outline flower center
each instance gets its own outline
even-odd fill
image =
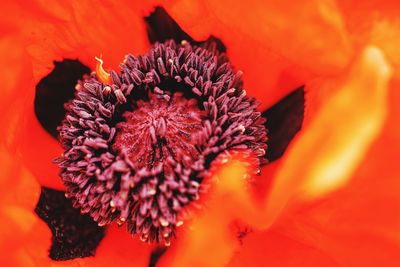
[[[193,99],[189,100],[183,97],[181,93],[174,93],[171,97],[167,95],[162,96],[158,95],[150,94],[148,101],[139,100],[135,103],[133,111],[126,111],[123,115],[126,121],[117,124],[118,131],[113,148],[118,151],[124,150],[132,162],[136,162],[139,168],[146,168],[149,170],[161,163],[164,167],[164,172],[170,172],[172,168],[170,161],[181,162],[188,168],[200,155],[199,151],[196,149],[194,137],[203,129],[202,122],[202,113],[197,106],[197,101]]]
[[[129,232],[140,235],[143,241],[163,242],[168,246],[177,229],[190,212],[192,205],[205,192],[204,179],[208,174],[212,162],[220,155],[228,151],[246,150],[258,157],[255,165],[259,165],[266,150],[266,136],[265,121],[257,110],[257,102],[246,95],[241,78],[242,73],[234,70],[224,54],[217,51],[215,43],[206,43],[200,46],[193,46],[187,42],[176,44],[172,40],[161,44],[157,44],[146,54],[138,57],[127,55],[118,74],[114,71],[107,73],[100,65],[94,73],[76,86],[75,98],[66,105],[67,113],[65,119],[59,129],[61,142],[65,151],[56,161],[61,169],[61,177],[67,189],[66,196],[72,198],[74,206],[80,208],[82,213],[89,213],[96,222],[102,226],[117,220],[120,224],[127,222]]]

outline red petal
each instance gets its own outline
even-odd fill
[[[28,167],[42,185],[58,188],[62,188],[62,184],[58,176],[58,170],[51,161],[62,151],[56,141],[45,132],[38,122],[33,112],[34,90],[35,86],[32,77],[31,66],[26,59],[28,56],[24,50],[22,39],[19,35],[15,34],[4,38],[5,42],[2,43],[3,59],[0,63],[6,74],[4,98],[2,97],[0,101],[2,115],[0,119],[2,126],[0,130],[1,135],[0,142],[4,144],[8,150],[15,152],[15,160],[20,161],[22,160],[25,166]]]
[[[78,58],[86,65],[91,66],[93,70],[96,63],[94,57],[102,54],[106,67],[117,68],[119,64],[127,53],[143,53],[148,46],[144,22],[142,18],[149,9],[149,5],[136,4],[129,1],[119,2],[107,1],[100,3],[92,0],[76,1],[71,2],[59,1],[49,3],[45,1],[36,0],[33,14],[26,10],[28,17],[24,19],[27,27],[23,29],[29,44],[27,48],[33,59],[33,66],[35,73],[35,80],[38,81],[48,73],[54,60],[62,60],[62,58]]]
[[[400,265],[400,257],[399,253],[400,241],[399,229],[400,221],[400,172],[397,160],[400,156],[400,128],[397,122],[400,114],[400,96],[397,82],[393,85],[390,97],[391,101],[389,116],[382,133],[369,150],[364,160],[348,184],[338,191],[305,208],[301,209],[296,213],[287,216],[279,225],[287,234],[294,238],[317,248],[324,252],[344,266],[377,266],[381,264],[394,267]]]
[[[30,233],[39,220],[33,212],[33,210],[40,194],[40,187],[34,178],[26,169],[22,168],[20,162],[14,160],[15,156],[7,151],[3,146],[0,149],[0,160],[2,164],[0,171],[0,199],[1,203],[0,212],[0,249],[9,253],[0,253],[0,262],[5,266],[31,266],[33,260],[31,256],[27,254],[22,245],[31,237]],[[36,242],[39,244],[44,240],[40,239]]]
[[[380,50],[373,48],[367,48],[356,63],[351,71],[344,81],[337,80],[333,82],[325,81],[323,85],[331,92],[330,97],[326,99],[315,117],[308,124],[288,151],[285,161],[276,177],[276,182],[271,191],[269,205],[284,208],[289,197],[301,188],[303,194],[308,198],[315,198],[346,184],[355,169],[365,156],[366,151],[381,131],[387,110],[388,80],[390,76],[390,70]],[[364,89],[368,87],[368,92]]]
[[[397,160],[400,156],[400,128],[397,122],[400,115],[400,94],[397,89],[399,84],[399,80],[392,80],[390,93],[385,98],[384,105],[379,104],[379,96],[386,96],[381,94],[375,95],[372,84],[380,91],[379,85],[385,85],[385,65],[361,60],[360,70],[376,70],[366,75],[356,75],[358,82],[345,84],[353,86],[368,82],[369,89],[364,96],[358,98],[352,112],[348,112],[346,116],[340,116],[340,112],[335,113],[344,122],[359,108],[366,104],[369,98],[377,102],[367,109],[370,126],[374,125],[374,113],[368,113],[377,108],[389,108],[388,116],[384,125],[375,124],[381,128],[380,133],[367,147],[367,151],[355,172],[346,178],[346,186],[340,187],[335,186],[329,190],[337,189],[334,193],[327,194],[323,186],[316,187],[323,190],[318,195],[323,197],[306,205],[301,208],[286,210],[284,216],[276,222],[273,232],[282,234],[310,248],[327,260],[332,259],[340,266],[377,266],[381,264],[388,266],[399,266],[400,258],[398,251],[400,244],[400,237],[397,232],[400,221],[400,183],[398,178],[400,174]],[[243,252],[235,257],[234,263],[246,261],[250,258],[256,258],[256,254],[260,247],[268,247],[269,241],[265,239],[256,243],[249,234],[249,242],[245,238]],[[314,263],[315,253],[295,255],[304,261],[307,266],[324,266],[329,263]],[[293,164],[293,169],[289,171],[296,174],[296,180],[301,180],[302,175],[308,173],[298,169],[302,164],[297,165]],[[374,73],[383,75],[373,83],[368,79],[374,79]],[[322,105],[316,119],[323,114],[326,106]],[[274,266],[274,256],[278,251],[274,255],[265,258]],[[317,164],[319,160],[318,151],[313,150],[317,157],[311,164]],[[272,233],[256,234],[266,238]],[[345,129],[349,125],[340,125],[339,131]],[[291,266],[289,262],[279,266]],[[330,142],[325,141],[320,147],[324,146]],[[300,145],[299,139],[293,147]],[[315,167],[310,166],[308,170],[313,171]],[[357,118],[362,120],[362,115],[358,114]],[[285,239],[277,241],[286,244]],[[361,138],[361,135],[354,135],[355,138]],[[385,92],[388,87],[381,87]],[[334,95],[327,102],[333,101]],[[282,195],[287,191],[281,190]],[[353,127],[357,125],[355,119]],[[332,134],[330,140],[335,139]],[[359,88],[365,90],[365,86]],[[355,149],[358,153],[361,149]],[[270,238],[274,239],[274,233]],[[279,243],[274,247],[280,247]],[[295,202],[297,206],[301,203]],[[298,158],[297,163],[301,162]]]
[[[235,251],[239,248],[239,242],[236,235],[236,232],[232,231],[232,222],[239,214],[243,208],[237,203],[241,201],[243,191],[238,193],[242,195],[234,195],[234,193],[239,191],[238,188],[242,188],[243,182],[247,181],[246,175],[250,174],[250,168],[253,172],[253,166],[246,165],[240,155],[235,155],[231,158],[227,158],[226,164],[223,160],[220,165],[218,160],[213,163],[212,189],[207,194],[208,198],[203,195],[203,208],[198,212],[192,213],[193,220],[185,223],[182,230],[177,233],[178,237],[172,244],[160,261],[160,266],[225,266],[230,260]]]
[[[248,234],[244,239],[242,248],[232,259],[228,266],[230,267],[253,266],[285,267],[312,266],[320,266],[329,267],[340,266],[335,260],[321,251],[319,249],[295,240],[276,231],[255,231]]]
[[[135,266],[142,267],[148,266],[151,251],[155,246],[141,242],[138,237],[134,237],[127,232],[126,229],[120,228],[114,224],[107,231],[105,237],[96,251],[95,257],[89,257],[80,260],[81,265],[87,267],[130,266]]]
[[[199,1],[182,0],[176,1],[167,9],[187,33],[197,39],[203,39],[212,34],[222,39],[228,49],[228,54],[234,65],[245,72],[244,78],[247,90],[263,102],[263,107],[272,105],[291,90],[300,86],[305,79],[314,73],[323,74],[338,72],[348,63],[351,51],[340,13],[332,1],[296,1],[289,4],[281,1]]]

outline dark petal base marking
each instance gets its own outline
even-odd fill
[[[48,133],[57,138],[58,134],[57,128],[65,116],[64,102],[65,103],[74,97],[74,88],[78,81],[86,74],[90,74],[90,69],[77,60],[65,59],[62,62],[54,61],[54,68],[50,74],[40,80],[36,87],[36,91],[34,103],[34,110],[39,122]]]
[[[158,247],[154,249],[151,254],[149,263],[148,267],[155,267],[158,261],[165,252],[166,252],[167,248],[165,247]]]
[[[268,118],[265,125],[268,130],[268,140],[267,142],[268,148],[266,156],[269,162],[273,161],[281,157],[289,144],[299,130],[301,129],[304,116],[304,87],[300,87],[285,97],[277,103],[265,111],[263,113],[263,117]]]
[[[160,7],[156,7],[150,15],[145,18],[147,33],[149,41],[153,44],[157,42],[164,42],[170,39],[177,41],[175,42],[181,42],[183,39],[192,43],[194,41],[187,33],[182,30],[179,26],[169,15],[164,8]]]
[[[40,198],[35,209],[36,214],[47,223],[53,234],[51,247],[49,253],[51,259],[59,261],[93,256],[97,247],[104,236],[105,229],[98,226],[90,216],[81,214],[79,210],[72,207],[72,202],[65,197],[64,192],[42,187]]]
[[[226,52],[226,48],[222,41],[214,36],[211,35],[206,41],[196,41],[184,31],[166,11],[163,7],[156,7],[152,13],[147,17],[145,17],[148,38],[152,44],[159,42],[164,42],[171,39],[178,43],[185,40],[192,44],[197,45],[203,45],[206,43],[213,43],[216,45],[216,49],[220,52]]]
[[[72,197],[74,206],[80,208],[83,213],[89,213],[101,227],[116,220],[120,223],[127,222],[129,231],[140,236],[143,241],[165,242],[167,246],[175,235],[175,228],[181,225],[189,206],[205,191],[203,181],[213,160],[226,150],[243,150],[250,151],[262,161],[266,148],[266,138],[265,120],[257,110],[258,102],[246,95],[241,78],[242,72],[234,70],[225,56],[216,49],[216,44],[207,43],[202,46],[193,46],[186,42],[177,44],[171,40],[162,44],[156,43],[147,54],[140,56],[127,55],[121,66],[120,75],[111,70],[112,84],[104,84],[98,81],[94,74],[78,84],[75,98],[66,105],[67,115],[59,129],[61,142],[65,150],[64,154],[55,161],[61,168],[61,177],[67,188],[67,197]],[[149,111],[157,107],[157,112],[149,112],[153,114],[169,109],[169,115],[175,113],[174,123],[167,122],[168,116],[154,120],[150,123],[138,119],[148,120]],[[156,155],[153,144],[157,146],[167,157]],[[136,145],[135,140],[141,138],[153,141]],[[180,136],[166,131],[182,131]],[[128,133],[135,128],[141,135]],[[134,151],[129,151],[130,146],[135,146]],[[144,165],[138,158],[145,160]],[[179,106],[181,115],[177,115]]]

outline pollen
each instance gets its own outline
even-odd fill
[[[217,52],[215,44],[192,45],[188,41],[178,44],[173,41],[155,44],[147,54],[138,56],[128,54],[121,64],[119,73],[112,70],[108,74],[102,67],[102,60],[97,58],[99,63],[95,73],[79,82],[74,99],[66,104],[67,113],[62,125],[58,128],[64,152],[56,161],[61,170],[61,177],[67,189],[66,197],[71,198],[75,207],[88,214],[100,225],[107,225],[115,221],[118,225],[126,224],[129,232],[138,236],[143,242],[159,242],[168,246],[176,236],[176,228],[182,226],[193,210],[199,208],[199,201],[207,191],[208,186],[205,180],[215,167],[226,163],[232,153],[246,152],[253,156],[246,166],[257,174],[267,147],[265,120],[257,110],[258,103],[252,98],[247,96],[243,88],[242,72],[234,70],[224,53]]]

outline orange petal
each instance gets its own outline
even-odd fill
[[[246,176],[249,172],[248,166],[243,163],[239,158],[229,158],[227,162],[214,170],[213,181],[213,188],[203,198],[204,204],[203,209],[193,215],[193,220],[189,222],[185,222],[182,231],[178,232],[178,238],[172,244],[161,259],[159,266],[225,266],[230,260],[233,254],[239,247],[239,242],[236,235],[237,234],[232,227],[232,221],[238,217],[237,204],[240,198],[232,194],[232,190],[236,191],[236,187],[240,186],[247,180]]]
[[[400,222],[400,172],[397,160],[400,156],[400,128],[398,122],[400,111],[400,95],[398,81],[392,84],[388,117],[383,130],[378,139],[374,142],[365,158],[358,168],[353,177],[346,186],[315,203],[286,216],[279,225],[282,231],[301,242],[306,243],[319,249],[338,261],[343,266],[377,266],[381,264],[388,266],[399,266],[400,262],[399,250],[400,242],[399,226]]]
[[[102,241],[96,251],[95,257],[90,257],[79,260],[80,266],[85,267],[119,266],[124,267],[133,266],[144,267],[148,266],[151,252],[154,247],[154,245],[143,243],[137,236],[133,236],[128,233],[124,227],[119,228],[115,223],[107,230],[105,238]]]
[[[387,85],[390,74],[390,68],[379,49],[372,47],[368,47],[364,51],[348,77],[341,85],[336,82],[337,89],[321,108],[316,116],[299,136],[287,153],[285,161],[277,175],[268,200],[267,212],[279,214],[286,204],[289,198],[301,187],[302,197],[309,198],[315,198],[344,185],[350,179],[353,172],[365,156],[366,151],[381,131],[386,114],[387,102]],[[333,86],[326,82],[326,86]]]
[[[12,26],[1,38],[0,43],[2,78],[3,90],[0,99],[0,125],[0,161],[3,165],[0,169],[0,249],[9,253],[0,253],[0,261],[2,266],[36,266],[35,258],[26,249],[27,242],[34,239],[34,234],[38,229],[36,225],[42,223],[34,213],[34,209],[40,194],[40,186],[34,177],[23,165],[18,144],[18,134],[26,107],[25,102],[28,96],[23,94],[29,86],[31,79],[31,70],[29,62],[25,60],[27,56],[24,50],[23,39]],[[35,246],[38,247],[50,241],[50,236],[43,235],[35,239]],[[46,253],[48,246],[43,252]]]
[[[304,153],[308,145],[308,151],[312,151],[312,156],[306,156],[307,160],[312,160],[314,168],[305,173],[308,177],[304,189],[306,194],[313,196],[322,194],[344,184],[363,158],[370,145],[380,133],[387,113],[387,102],[388,82],[391,74],[391,70],[381,51],[376,48],[371,47],[364,50],[362,57],[356,64],[342,88],[326,103],[315,119],[311,123],[307,130],[309,133],[308,140],[303,136]],[[319,143],[324,139],[323,146]],[[368,92],[364,88],[369,88]],[[303,153],[303,157],[308,154]]]
[[[33,111],[34,93],[35,86],[33,82],[31,66],[25,59],[28,57],[21,42],[21,37],[16,34],[5,37],[2,49],[4,56],[1,64],[6,74],[5,91],[3,96],[0,101],[2,107],[0,121],[3,126],[0,130],[1,135],[0,142],[6,146],[8,150],[15,152],[15,160],[23,161],[25,165],[34,175],[42,185],[61,189],[63,187],[61,181],[58,177],[59,170],[51,161],[62,152],[58,143],[47,133],[43,129],[37,120]],[[14,51],[9,53],[5,51]]]
[[[293,239],[276,231],[258,231],[256,230],[249,233],[244,239],[240,252],[236,253],[228,265],[230,267],[253,266],[286,267],[310,266],[338,267],[340,266],[335,260],[317,248],[311,246]]]
[[[397,46],[396,44],[400,43],[400,18],[396,17],[396,19],[391,20],[381,20],[376,22],[373,26],[371,33],[370,42],[380,47],[383,51],[392,65],[394,66],[394,75],[400,78],[400,55],[398,52]]]
[[[58,176],[58,169],[51,161],[61,153],[61,149],[55,140],[42,129],[33,112],[35,83],[48,74],[53,66],[53,61],[65,58],[78,58],[94,67],[95,63],[94,56],[102,53],[107,61],[107,65],[116,67],[123,59],[124,55],[129,52],[143,52],[148,44],[142,17],[149,7],[145,5],[126,3],[96,3],[90,0],[69,2],[56,1],[51,4],[39,0],[26,3],[11,3],[10,7],[18,13],[19,20],[11,23],[8,31],[15,34],[3,38],[0,48],[2,57],[5,91],[1,99],[2,107],[8,107],[2,113],[1,121],[3,126],[1,130],[2,137],[8,148],[14,151],[19,150],[19,155],[42,185],[60,189],[63,187]],[[117,39],[119,45],[115,45]]]
[[[28,43],[27,49],[32,58],[35,77],[36,82],[48,73],[52,66],[53,61],[65,58],[79,59],[94,70],[95,65],[94,56],[102,54],[108,65],[116,69],[127,53],[137,53],[144,52],[148,46],[144,23],[142,17],[151,8],[145,4],[128,1],[119,2],[107,1],[100,3],[90,0],[66,2],[62,1],[54,1],[50,3],[40,0],[35,0],[29,9],[21,8],[27,15],[24,19],[24,26],[23,31]]]
[[[285,2],[279,1],[199,1],[182,0],[176,1],[167,9],[187,33],[197,39],[205,39],[208,35],[212,34],[222,39],[228,49],[227,53],[235,66],[244,71],[245,86],[250,93],[263,101],[263,107],[269,106],[276,102],[291,90],[300,86],[306,78],[311,76],[315,73],[323,74],[341,71],[348,63],[351,51],[340,13],[333,1],[297,1],[289,5]]]
[[[293,197],[310,199],[321,196],[345,184],[363,158],[368,148],[378,135],[382,127],[386,112],[387,83],[391,71],[378,48],[368,47],[364,52],[347,79],[341,83],[337,90],[326,101],[317,115],[297,137],[289,148],[276,173],[269,195],[262,205],[257,205],[243,183],[221,183],[221,187],[229,189],[230,195],[234,197],[230,200],[234,203],[237,216],[246,222],[258,228],[268,228],[283,211]],[[366,86],[370,87],[366,95],[365,90]],[[268,178],[263,175],[264,179]]]
[[[398,161],[400,148],[400,128],[397,123],[400,112],[398,85],[398,80],[392,81],[392,90],[387,97],[388,88],[387,84],[390,73],[389,69],[382,56],[376,48],[367,48],[348,79],[343,82],[343,88],[331,93],[331,97],[322,105],[316,118],[311,121],[292,148],[292,152],[284,158],[281,167],[281,173],[290,166],[286,164],[296,147],[300,145],[302,139],[327,110],[336,110],[335,115],[340,117],[342,121],[352,120],[354,129],[344,124],[340,128],[352,129],[357,139],[363,135],[366,143],[356,151],[364,152],[361,158],[348,159],[351,170],[345,169],[346,187],[321,187],[322,191],[316,192],[307,187],[303,188],[307,197],[315,197],[315,192],[320,198],[301,208],[287,210],[279,221],[275,221],[275,227],[268,232],[255,232],[255,236],[250,235],[244,239],[243,249],[232,259],[231,266],[242,266],[262,262],[271,266],[298,266],[297,259],[302,260],[300,265],[315,266],[376,266],[383,263],[387,266],[398,266],[400,262],[398,251],[400,240],[398,229],[400,222],[400,192]],[[357,106],[349,105],[353,110],[342,114],[346,109],[346,105],[329,105],[345,92],[361,93],[365,89],[364,82],[369,85],[368,95],[357,97]],[[309,156],[302,162],[302,158],[297,158],[297,163],[289,173],[293,172],[293,178],[301,180],[314,170],[312,165],[303,166]],[[354,112],[362,122],[364,113],[369,116],[369,125],[375,125],[375,130],[366,135],[355,130],[362,129],[356,120],[351,116]],[[286,193],[293,194],[297,185],[295,181],[280,191],[282,195]],[[311,150],[318,155],[310,158],[317,167],[320,158],[324,158],[324,154],[319,154],[319,149]],[[335,135],[331,134],[329,140],[318,143],[318,148],[322,148],[334,140]],[[280,213],[283,209],[278,205],[277,212],[267,205],[267,211]],[[291,260],[285,261],[291,254],[293,244],[295,249]],[[388,106],[389,111],[385,125],[383,122]],[[261,216],[268,222],[268,216]],[[331,124],[324,124],[326,129]],[[265,209],[258,212],[267,213]],[[322,166],[330,167],[330,163]],[[279,257],[280,252],[286,254]],[[329,130],[335,133],[335,128]],[[340,140],[347,141],[342,136]],[[331,194],[326,194],[328,189]],[[357,111],[363,111],[360,115]]]
[[[14,160],[15,156],[9,152],[1,144],[0,149],[0,160],[2,163],[2,167],[0,170],[0,199],[1,203],[0,210],[0,249],[10,253],[0,253],[0,262],[5,266],[29,266],[28,263],[32,261],[31,257],[23,250],[22,245],[38,220],[33,211],[40,193],[40,187],[32,176],[27,170],[22,168],[20,162]]]
[[[365,45],[365,43],[370,43],[380,47],[386,55],[389,61],[395,68],[395,75],[400,76],[400,56],[396,48],[400,40],[400,21],[399,16],[400,2],[396,1],[380,1],[376,0],[356,1],[348,1],[338,0],[337,3],[345,19],[346,28],[349,29],[349,37],[354,46],[358,49]]]

